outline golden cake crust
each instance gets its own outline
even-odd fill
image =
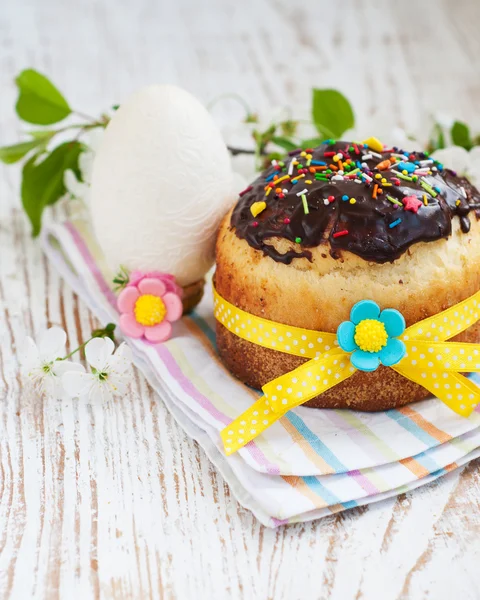
[[[428,243],[421,242],[414,244],[398,259],[391,263],[378,264],[369,262],[347,251],[342,251],[340,258],[332,258],[327,242],[309,250],[313,257],[295,259],[288,265],[276,261],[252,247],[243,239],[238,238],[230,224],[231,212],[223,220],[217,239],[215,285],[219,294],[232,304],[257,316],[289,325],[334,333],[341,322],[349,319],[350,309],[358,301],[368,299],[376,301],[383,308],[395,308],[404,315],[407,326],[447,309],[477,292],[480,287],[480,222],[472,217],[470,233],[463,233],[456,218],[452,223],[452,236]],[[430,392],[403,377],[390,368],[380,367],[373,373],[357,372],[345,381],[308,402],[306,406],[348,408],[370,411],[393,408],[427,397]],[[220,356],[231,372],[246,384],[259,389],[269,381],[299,366],[305,359],[258,346],[235,336],[217,322],[217,340]],[[453,340],[480,342],[480,324],[475,324]],[[300,246],[283,238],[273,238],[269,241],[281,254],[292,249],[301,250]]]

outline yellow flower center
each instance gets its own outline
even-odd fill
[[[164,303],[161,298],[146,293],[138,298],[135,305],[134,311],[137,322],[145,326],[153,326],[161,323],[164,319],[167,311]]]
[[[355,331],[354,340],[360,349],[367,352],[378,352],[387,344],[388,336],[384,324],[380,321],[372,319],[365,319],[356,326]]]

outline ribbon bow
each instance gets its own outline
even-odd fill
[[[452,307],[405,329],[405,322],[401,313],[392,309],[381,311],[373,301],[362,301],[352,308],[349,321],[342,323],[335,334],[294,327],[261,318],[239,309],[221,297],[214,288],[214,314],[216,319],[232,333],[245,340],[264,347],[310,359],[294,370],[264,385],[262,389],[264,395],[221,432],[226,454],[232,454],[260,434],[290,410],[306,402],[348,378],[357,370],[372,371],[381,363],[427,389],[458,414],[468,417],[480,401],[480,389],[461,372],[480,372],[480,344],[445,342],[479,321],[480,292]]]

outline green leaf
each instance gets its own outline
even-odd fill
[[[445,143],[445,136],[442,128],[437,122],[433,127],[432,133],[430,135],[430,139],[428,143],[427,148],[428,152],[432,153],[436,150],[445,148],[446,144]]]
[[[317,138],[313,138],[301,141],[300,145],[302,149],[310,148],[314,148],[318,146],[323,142],[325,141],[325,137],[319,137]]]
[[[105,328],[101,329],[97,329],[92,331],[92,338],[101,337],[103,338],[106,337],[110,338],[113,341],[115,341],[114,335],[114,331],[116,327],[117,326],[113,323],[108,323]]]
[[[44,143],[43,140],[33,140],[24,142],[8,146],[0,147],[0,160],[6,164],[12,164],[20,160],[26,156],[29,152],[36,148],[40,145]]]
[[[6,164],[12,164],[22,159],[32,150],[37,149],[37,154],[45,148],[51,138],[55,135],[56,131],[33,131],[29,133],[34,139],[24,142],[3,147],[0,147],[0,160]]]
[[[114,287],[114,291],[118,292],[126,287],[130,279],[130,271],[124,265],[120,265],[119,269],[113,279]]]
[[[436,142],[437,144],[438,149],[442,149],[446,147],[445,138],[445,137],[444,133],[441,127],[439,126],[437,130],[438,137]]]
[[[23,168],[23,176],[21,188],[22,203],[25,211],[30,220],[32,227],[32,236],[37,236],[40,232],[42,215],[45,207],[54,203],[65,194],[66,190],[63,179],[65,170],[72,169],[77,177],[81,177],[77,159],[84,148],[80,141],[64,142],[49,154],[43,155],[36,154],[26,162]]]
[[[288,119],[279,123],[280,129],[283,135],[287,137],[291,137],[295,135],[298,127],[298,121],[296,121],[292,119]]]
[[[32,69],[28,69],[21,72],[17,77],[15,81],[19,90],[19,95],[16,106],[17,113],[20,118],[30,123],[42,125],[47,125],[59,122],[71,114],[72,111],[64,97],[56,87],[43,75]]]
[[[341,137],[345,131],[353,127],[355,123],[354,113],[350,104],[346,97],[336,90],[330,89],[313,89],[312,108],[312,117],[315,125],[321,136],[325,135],[337,139]]]
[[[56,134],[60,131],[40,129],[41,130],[33,130],[28,132],[28,133],[32,138],[42,140],[48,140],[50,139]]]
[[[246,123],[258,123],[258,115],[248,112],[243,122]]]
[[[464,123],[457,121],[456,120],[451,129],[451,136],[452,140],[455,145],[460,146],[469,151],[472,147],[472,142],[468,126]]]
[[[278,146],[282,148],[286,151],[289,152],[298,148],[298,145],[293,142],[289,139],[285,137],[278,136],[274,136],[271,141]]]

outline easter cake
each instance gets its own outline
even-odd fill
[[[307,406],[322,408],[335,407],[374,411],[397,407],[426,397],[431,393],[420,384],[386,367],[399,359],[385,353],[390,330],[401,330],[386,316],[399,313],[407,327],[454,306],[477,293],[480,287],[480,193],[468,180],[434,160],[427,153],[387,147],[373,137],[361,143],[328,140],[316,148],[291,152],[283,161],[275,161],[246,189],[220,225],[216,248],[215,292],[221,304],[237,308],[243,316],[253,315],[262,328],[262,319],[283,325],[286,337],[260,343],[241,333],[234,319],[217,317],[216,332],[219,353],[226,366],[241,381],[257,389],[307,362],[309,335],[297,336],[287,330],[336,333],[341,347],[340,325],[348,330],[344,348],[354,350],[351,361],[358,370],[349,377],[309,400]],[[480,324],[458,327],[460,334],[446,333],[453,341],[480,342]],[[371,317],[356,325],[352,313],[355,306]],[[439,340],[433,328],[425,339]],[[402,343],[387,348],[397,351]]]

